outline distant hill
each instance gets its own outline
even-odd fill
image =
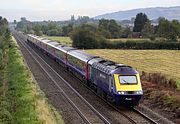
[[[130,10],[124,11],[120,11],[112,13],[109,13],[101,15],[94,17],[94,19],[100,19],[104,18],[107,19],[124,20],[129,20],[134,17],[135,17],[137,13],[142,12],[146,14],[147,14],[148,18],[152,20],[155,19],[157,19],[159,17],[164,17],[170,20],[171,20],[175,19],[180,20],[180,6],[175,6],[177,7],[163,7],[147,8],[143,8]]]

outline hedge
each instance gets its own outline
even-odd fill
[[[103,44],[102,48],[115,49],[163,49],[176,50],[180,50],[180,42],[159,42],[143,41],[144,42],[135,41],[119,42],[121,41],[117,42],[107,42],[106,45]]]

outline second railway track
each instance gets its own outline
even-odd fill
[[[147,116],[143,116],[142,113],[138,113],[134,111],[127,110],[122,110],[122,111],[113,106],[109,105],[104,101],[103,102],[105,103],[99,102],[103,104],[104,105],[98,104],[98,99],[87,101],[83,98],[88,97],[86,98],[90,97],[87,95],[92,94],[93,94],[91,90],[87,91],[87,87],[86,86],[86,91],[82,90],[80,85],[84,85],[81,83],[79,83],[78,86],[71,79],[65,79],[60,76],[61,73],[62,75],[62,68],[61,71],[57,67],[53,65],[53,62],[46,62],[43,58],[43,54],[42,56],[37,54],[38,53],[34,48],[34,50],[25,43],[25,38],[22,37],[24,36],[15,35],[16,39],[20,41],[19,44],[23,49],[27,49],[27,51],[31,52],[31,56],[34,56],[34,60],[35,60],[37,64],[38,62],[36,61],[40,61],[39,64],[41,64],[42,68],[46,66],[47,70],[44,70],[46,74],[59,90],[59,91],[61,95],[67,93],[68,93],[69,97],[65,95],[63,95],[68,101],[78,114],[79,115],[82,120],[80,121],[73,121],[73,118],[70,122],[75,123],[123,123],[134,123],[134,124],[138,123],[143,123],[147,124],[148,123],[152,123],[157,124],[157,122]],[[91,104],[95,104],[93,103],[97,102],[95,109]],[[79,94],[77,98],[77,96],[75,97],[74,95]],[[103,115],[99,113],[100,110],[103,114]],[[32,53],[33,53],[38,55],[32,55]],[[70,123],[68,119],[67,123]],[[46,56],[47,59],[50,58]],[[64,83],[59,83],[59,82],[63,82]],[[69,91],[73,91],[74,92],[69,92]],[[75,117],[75,118],[79,118],[80,117]]]

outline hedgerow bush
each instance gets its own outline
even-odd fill
[[[118,41],[120,42],[108,42],[108,44],[106,46],[107,48],[112,49],[165,49],[176,50],[180,50],[180,43],[178,42],[159,42],[143,41],[144,42],[140,41],[130,41],[124,42]]]
[[[109,49],[162,49],[179,50],[180,48],[180,42],[174,41],[152,41],[138,40],[134,41],[129,40],[126,42],[120,41],[116,41],[112,42],[106,39],[95,29],[92,30],[93,27],[87,27],[87,25],[78,27],[73,30],[70,35],[73,42],[72,45],[73,47],[81,49],[97,49],[99,48],[106,49],[104,48]]]

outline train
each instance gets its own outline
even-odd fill
[[[143,94],[142,86],[141,85],[140,74],[135,69],[130,66],[122,64],[119,64],[110,60],[105,59],[101,57],[90,54],[78,49],[61,44],[55,41],[52,41],[32,34],[28,34],[27,37],[27,42],[32,45],[43,51],[43,53],[48,54],[50,57],[70,71],[76,76],[80,79],[88,86],[98,93],[97,94],[105,98],[110,102],[116,103],[114,104],[118,106],[119,106],[123,105],[131,107],[137,106]]]

